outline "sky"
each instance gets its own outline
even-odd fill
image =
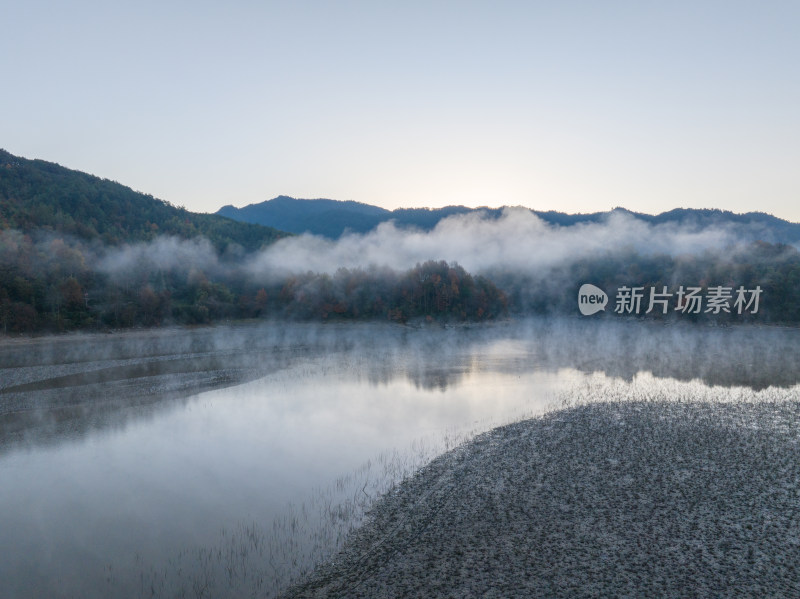
[[[0,50],[4,62],[0,94],[0,148],[26,158],[40,158],[116,181],[194,211],[213,212],[227,204],[242,206],[282,195],[359,201],[389,208],[461,204],[469,206],[521,205],[541,210],[596,212],[619,206],[648,214],[683,207],[767,212],[800,222],[800,1],[639,1],[415,2],[124,1],[0,1]]]

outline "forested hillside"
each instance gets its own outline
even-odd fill
[[[41,160],[27,160],[0,150],[0,333],[205,323],[227,319],[262,317],[314,319],[372,318],[405,321],[418,316],[461,320],[493,318],[506,312],[505,296],[486,278],[471,276],[460,267],[442,262],[428,262],[406,271],[342,269],[333,276],[308,272],[301,275],[264,276],[253,273],[248,266],[256,253],[287,234],[273,228],[238,222],[221,216],[192,213],[119,184]]]
[[[98,254],[81,244],[56,238],[38,243],[17,232],[0,231],[0,333],[120,328],[174,324],[201,324],[233,319],[254,318],[319,320],[342,319],[377,319],[401,322],[422,317],[460,321],[491,319],[506,313],[506,296],[485,277],[473,277],[461,267],[443,262],[426,262],[404,272],[387,269],[340,269],[333,276],[309,272],[300,275],[266,276],[249,272],[247,263],[217,258],[208,244],[185,245],[170,238],[148,244],[135,245]]]
[[[193,213],[148,195],[134,191],[121,184],[40,160],[30,160],[14,156],[0,149],[0,229],[15,229],[28,234],[43,230],[72,236],[85,241],[99,241],[106,245],[118,245],[124,242],[152,240],[159,235],[172,235],[184,238],[206,237],[221,251],[231,244],[236,244],[247,250],[254,250],[287,235],[273,228],[239,222],[217,215]]]
[[[580,286],[585,283],[596,285],[608,294],[609,302],[605,310],[590,318],[638,318],[689,323],[738,324],[746,322],[800,324],[800,251],[790,245],[754,242],[736,247],[695,254],[669,255],[665,254],[643,255],[631,250],[601,253],[589,259],[575,262],[544,277],[506,271],[484,273],[507,294],[510,308],[514,313],[547,315],[566,314],[579,315],[577,300]],[[738,288],[746,289],[749,300],[751,290],[760,289],[757,310],[754,314],[752,308],[739,311],[735,303]],[[619,293],[626,288],[640,296],[637,308],[617,311]],[[689,307],[681,304],[679,293],[681,289],[699,289],[697,306]],[[717,288],[728,298],[721,309],[714,309],[708,301]],[[665,299],[666,305],[656,302],[650,310],[650,292]]]
[[[259,225],[238,223],[220,216],[195,214],[115,183],[42,161],[20,159],[0,152],[0,334],[204,323],[241,318],[302,319],[377,319],[404,322],[420,318],[447,321],[482,320],[505,315],[578,315],[577,294],[581,284],[590,283],[604,289],[610,299],[608,307],[594,318],[640,318],[733,324],[746,322],[800,324],[800,253],[794,245],[736,237],[737,225],[754,235],[792,236],[795,225],[764,214],[734,215],[718,211],[671,211],[651,219],[662,219],[645,227],[646,238],[638,247],[618,242],[636,221],[631,217],[620,221],[591,254],[569,253],[576,236],[553,245],[553,236],[572,230],[587,236],[589,228],[570,229],[570,223],[536,224],[542,245],[530,245],[525,252],[562,252],[560,261],[534,263],[513,258],[513,252],[470,273],[456,263],[438,259],[455,243],[483,252],[498,244],[498,233],[478,235],[466,228],[443,243],[411,233],[428,255],[396,263],[395,269],[374,266],[403,246],[407,238],[390,236],[391,245],[381,251],[370,236],[366,245],[352,246],[355,236],[336,241],[291,236]],[[678,252],[671,242],[652,252],[652,235],[664,229],[679,233],[673,240],[706,226],[702,223],[725,223],[726,236],[710,236],[701,250]],[[342,207],[334,201],[301,204],[306,216],[358,228],[389,211],[351,202],[344,207],[360,217],[336,222],[330,212]],[[425,209],[404,209],[389,213],[431,229],[442,214],[458,215],[470,210],[453,207],[436,212]],[[617,295],[626,288],[640,294],[641,309],[615,310]],[[338,246],[358,247],[358,261],[343,269],[337,255]],[[759,303],[741,311],[735,301],[740,287],[752,298],[757,289]],[[289,220],[298,201],[285,198],[271,207]],[[697,288],[702,306],[686,310],[682,292]],[[668,298],[654,310],[646,308],[650,293]],[[518,211],[502,217],[515,223],[531,215]],[[483,224],[501,222],[496,212],[483,215]],[[548,212],[551,222],[568,216]],[[722,294],[727,309],[706,309],[720,304]]]

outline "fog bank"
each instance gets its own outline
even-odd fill
[[[578,224],[566,228],[549,225],[528,210],[521,208],[506,208],[497,220],[480,213],[452,216],[442,220],[431,232],[398,228],[391,222],[382,224],[367,234],[350,234],[334,241],[308,234],[280,240],[255,256],[247,266],[250,273],[260,275],[271,273],[278,275],[307,271],[331,273],[342,267],[349,268],[374,266],[404,269],[429,259],[453,261],[474,273],[508,269],[528,274],[559,267],[600,254],[626,250],[646,255],[657,254],[676,255],[723,248],[744,240],[727,227],[700,228],[670,224],[652,225],[623,213],[613,213],[605,222]]]

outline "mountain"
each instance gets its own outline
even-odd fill
[[[235,220],[275,227],[293,233],[310,233],[336,239],[346,232],[364,233],[373,229],[382,222],[394,221],[397,226],[431,230],[444,218],[454,215],[481,212],[491,218],[498,218],[503,208],[471,208],[463,206],[450,206],[442,208],[400,208],[392,211],[362,203],[324,199],[307,200],[281,196],[274,199],[240,208],[228,205],[220,209],[217,213]],[[757,212],[739,214],[728,211],[705,209],[675,209],[652,216],[615,207],[613,211],[582,214],[571,214],[554,211],[531,211],[548,224],[567,227],[578,224],[603,222],[615,214],[625,214],[655,225],[671,224],[702,229],[713,226],[726,227],[749,238],[775,243],[800,244],[800,224],[789,222],[765,213]]]
[[[391,218],[391,212],[382,208],[351,201],[339,201],[326,199],[300,200],[285,196],[279,196],[269,201],[258,204],[253,204],[240,209],[230,205],[222,207],[216,214],[239,221],[269,226],[293,233],[302,233],[307,231],[333,238],[338,237],[346,230],[362,233],[372,229],[382,222]]]
[[[24,159],[0,149],[0,335],[46,331],[119,328],[171,324],[200,324],[242,318],[371,319],[405,322],[410,319],[483,320],[500,316],[508,309],[504,294],[487,278],[471,275],[457,265],[431,259],[406,271],[339,269],[334,276],[308,271],[300,275],[268,276],[251,271],[249,260],[241,260],[243,251],[254,251],[289,233],[256,224],[242,223],[222,216],[193,213],[119,184],[49,162]],[[348,212],[339,221],[371,228],[385,210],[355,203],[315,202],[306,216],[319,222],[334,222],[330,210],[343,206]],[[201,236],[212,241],[216,250],[185,240]],[[281,205],[279,200],[274,207],[279,218]],[[151,241],[130,247],[129,242]]]
[[[392,220],[400,226],[412,226],[427,230],[432,229],[441,219],[451,215],[467,213],[475,210],[461,206],[451,206],[433,210],[425,208],[403,208],[390,211],[379,207],[352,201],[341,201],[326,199],[303,200],[284,196],[279,196],[271,200],[238,208],[231,205],[224,206],[216,213],[238,221],[275,227],[288,232],[300,234],[307,232],[333,239],[338,238],[346,232],[365,233],[377,227],[380,223]]]
[[[41,160],[27,160],[0,149],[0,229],[16,229],[26,233],[42,230],[65,233],[84,240],[98,240],[107,245],[116,245],[126,242],[150,240],[163,234],[187,238],[205,236],[221,251],[231,244],[237,244],[248,250],[255,250],[287,234],[270,227],[236,221],[217,215],[194,213],[112,181]]]

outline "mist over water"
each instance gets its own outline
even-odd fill
[[[274,323],[133,332],[122,335],[76,334],[64,337],[11,341],[0,348],[0,448],[42,442],[116,424],[118,420],[154,410],[171,398],[180,400],[193,392],[253,380],[290,367],[298,361],[321,355],[341,361],[373,386],[404,378],[419,388],[448,390],[476,369],[529,370],[556,372],[570,368],[586,374],[598,373],[629,381],[640,372],[685,381],[697,379],[708,385],[743,386],[760,389],[770,386],[789,387],[800,382],[800,355],[796,329],[777,327],[704,327],[619,320],[595,321],[583,318],[531,319],[491,324],[417,328],[375,323],[328,324]],[[483,355],[485,348],[499,345],[515,349],[514,361],[495,360]]]
[[[327,325],[268,323],[262,325],[145,331],[122,335],[82,335],[11,342],[0,348],[0,530],[0,573],[12,597],[30,596],[35,587],[54,597],[148,596],[136,581],[162,579],[161,596],[191,582],[198,572],[204,547],[223,553],[245,538],[257,539],[274,564],[249,545],[248,572],[258,570],[278,587],[332,552],[374,499],[439,453],[483,430],[539,413],[564,401],[602,401],[609,396],[639,398],[649,395],[719,401],[728,398],[797,398],[800,354],[796,330],[776,327],[697,327],[628,321],[595,321],[569,318],[502,322],[491,325],[419,328],[377,324]],[[202,566],[215,573],[219,596],[238,596],[253,579],[223,585],[224,560]],[[329,519],[338,504],[342,518]]]

